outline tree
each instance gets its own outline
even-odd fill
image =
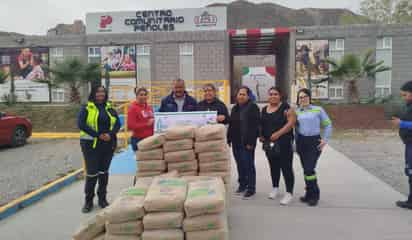
[[[376,23],[392,24],[393,23],[408,23],[412,22],[412,2],[409,0],[363,0],[360,5],[361,5],[360,10],[363,15],[367,17],[372,21]]]
[[[9,75],[9,74],[2,70],[0,70],[0,84],[4,84],[6,81]]]
[[[332,79],[339,79],[343,80],[348,83],[349,96],[352,103],[359,103],[360,101],[359,97],[358,82],[362,79],[373,79],[377,73],[378,73],[390,70],[391,68],[383,65],[384,61],[375,62],[374,58],[372,57],[373,53],[373,50],[368,50],[365,55],[361,57],[354,54],[350,54],[344,55],[342,59],[338,61],[331,59],[327,59],[327,62],[331,65],[331,69],[329,73]]]
[[[394,13],[394,19],[396,23],[412,23],[412,1],[408,0],[402,0],[400,1],[399,1],[395,8]]]
[[[70,88],[70,102],[80,103],[80,95],[79,90],[81,86],[87,83],[95,81],[100,78],[101,73],[100,69],[100,65],[92,63],[86,64],[78,58],[67,58],[62,62],[58,63],[53,67],[49,69],[52,74],[52,82],[58,86],[64,83],[68,84]]]

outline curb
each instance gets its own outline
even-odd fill
[[[50,194],[56,192],[69,185],[73,183],[82,176],[83,172],[83,168],[76,170],[76,171],[54,181],[46,185],[11,202],[0,208],[0,221],[15,214],[20,210],[25,208],[31,205],[44,198]]]

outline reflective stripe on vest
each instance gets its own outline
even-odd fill
[[[86,121],[86,124],[92,129],[97,132],[99,131],[98,126],[98,121],[99,111],[95,104],[92,102],[88,102],[87,106],[86,108],[88,113]],[[111,105],[110,103],[106,103],[105,109],[110,119],[110,131],[112,130],[116,122],[116,118],[110,113],[109,109],[113,107]],[[93,137],[83,131],[80,131],[80,139],[87,140],[93,140],[93,148],[95,148],[96,147],[98,138]]]

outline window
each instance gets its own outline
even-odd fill
[[[137,86],[141,87],[145,87],[149,89],[150,89],[151,85],[151,46],[149,45],[140,45],[136,46],[136,56],[137,70],[136,74],[137,80]]]
[[[65,90],[60,88],[58,89],[52,89],[52,102],[64,102],[65,100]]]
[[[378,38],[377,41],[377,49],[392,49],[392,38],[390,37],[381,37],[383,38]]]
[[[193,89],[194,83],[193,84],[194,76],[194,70],[193,49],[193,44],[191,43],[184,43],[179,45],[180,59],[180,78],[181,78],[187,82],[186,86],[187,84],[188,89]]]
[[[333,100],[340,100],[344,98],[344,91],[343,84],[339,83],[330,83],[329,86],[329,98]]]
[[[89,47],[88,50],[88,59],[89,63],[100,63],[101,61],[101,48],[99,47]]]
[[[383,61],[385,66],[392,67],[392,37],[383,37],[377,39],[376,54],[376,62]],[[375,97],[386,97],[391,95],[392,70],[376,74],[375,81]]]
[[[50,55],[52,63],[61,62],[64,60],[63,48],[51,48],[50,51]]]
[[[0,64],[6,65],[10,65],[11,60],[10,56],[6,55],[2,55],[4,56],[1,56],[1,62]]]
[[[335,39],[329,41],[329,57],[337,61],[340,61],[344,55],[344,51],[345,41],[344,39]],[[340,100],[344,98],[344,86],[342,81],[335,80],[335,81],[329,84],[329,89],[328,94],[329,92],[329,98],[332,100]]]

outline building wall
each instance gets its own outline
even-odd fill
[[[364,53],[369,49],[373,49],[376,53],[377,42],[377,38],[382,37],[392,37],[392,78],[391,89],[392,95],[399,95],[399,87],[405,82],[412,79],[412,71],[410,71],[412,64],[412,25],[349,25],[347,26],[330,26],[308,27],[297,27],[296,37],[298,40],[311,39],[325,39],[329,40],[341,38],[345,39],[345,54],[350,53],[356,53],[354,54]],[[374,95],[375,83],[374,79],[370,80],[366,79],[359,80],[359,85],[360,96],[363,100],[372,98]],[[345,94],[347,98],[347,90]],[[298,33],[302,31],[303,29],[303,33]]]

